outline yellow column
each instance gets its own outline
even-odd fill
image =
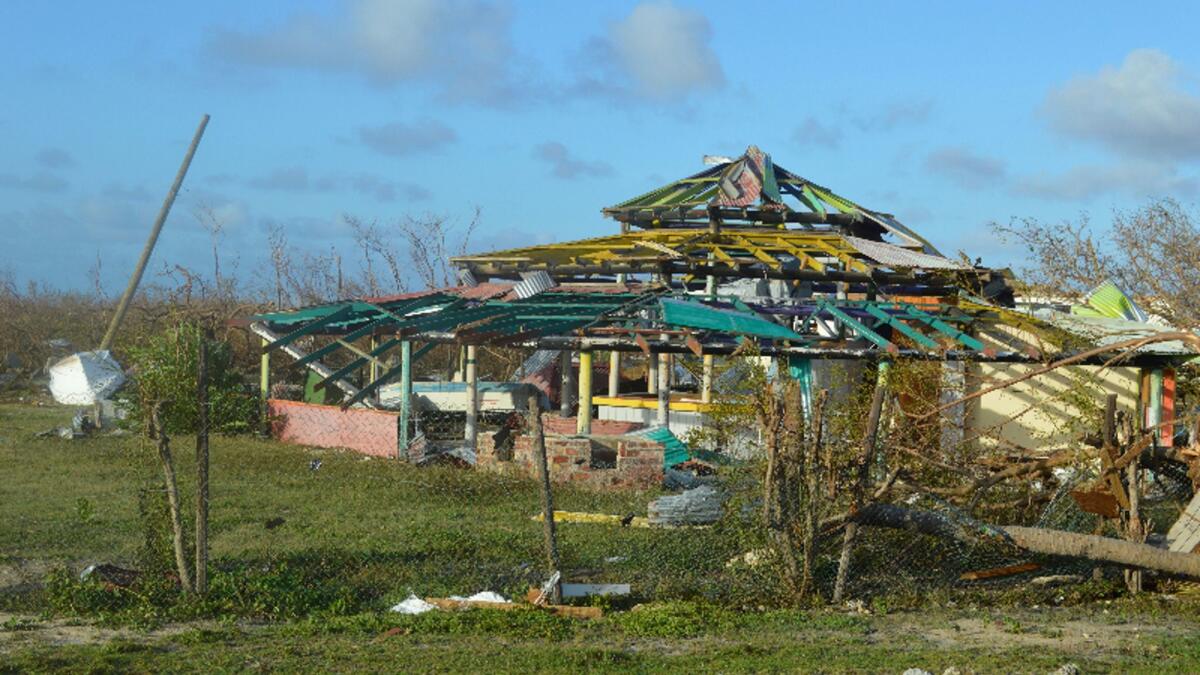
[[[270,355],[268,351],[263,351],[260,358],[260,393],[262,400],[268,399],[270,394]],[[264,349],[270,343],[267,339],[263,337],[262,342]]]
[[[579,391],[579,404],[577,416],[577,433],[582,435],[591,434],[592,410],[592,393],[593,367],[592,350],[583,348],[580,352],[580,360],[578,381]]]

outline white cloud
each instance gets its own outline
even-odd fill
[[[561,142],[547,142],[537,146],[534,150],[534,157],[545,162],[551,166],[553,174],[558,178],[571,179],[582,177],[598,177],[611,175],[613,171],[611,166],[605,162],[595,161],[587,161],[574,157]]]
[[[579,74],[571,89],[573,94],[598,95],[625,100],[633,98],[657,102],[674,102],[701,91],[719,89],[725,85],[725,76],[720,62],[711,45],[712,29],[706,17],[697,11],[677,7],[668,0],[652,0],[636,5],[628,16],[612,24],[604,36],[591,38],[584,46],[582,69],[596,69],[599,74]]]
[[[926,158],[924,163],[927,170],[950,180],[965,188],[976,189],[986,187],[1004,179],[1006,171],[1002,161],[980,155],[962,147],[945,147],[930,153]]]
[[[341,11],[330,16],[302,12],[291,15],[273,27],[257,32],[220,28],[210,32],[206,46],[207,52],[228,61],[254,66],[357,73],[384,87],[414,81],[430,83],[445,99],[496,104],[513,102],[520,88],[512,71],[516,55],[511,40],[511,14],[505,7],[477,0],[350,0]]]
[[[409,202],[422,201],[430,198],[431,192],[418,184],[396,181],[373,174],[364,172],[353,174],[332,173],[313,176],[302,166],[277,167],[262,175],[247,179],[246,185],[255,189],[296,193],[320,193],[338,190],[352,190],[381,202],[395,202],[399,197]]]
[[[425,119],[412,124],[394,123],[371,127],[360,127],[357,131],[360,143],[382,154],[392,156],[406,156],[435,150],[457,141],[457,134],[453,129],[435,120]]]
[[[1120,67],[1104,67],[1098,74],[1080,76],[1049,92],[1042,109],[1052,129],[1069,137],[1098,143],[1123,156],[1151,159],[1189,160],[1200,159],[1200,96],[1182,86],[1182,68],[1167,55],[1154,49],[1139,49],[1129,53]]]
[[[69,183],[60,176],[46,172],[38,172],[28,176],[24,176],[13,174],[0,174],[0,188],[23,190],[32,192],[53,193],[63,192],[69,187]]]
[[[35,158],[40,165],[49,169],[58,169],[69,168],[75,164],[74,160],[70,153],[61,148],[53,147],[47,147],[38,152]]]
[[[801,147],[809,147],[818,146],[833,149],[840,145],[842,133],[840,128],[825,124],[810,115],[795,129],[792,135],[792,140]]]
[[[900,127],[921,124],[928,120],[933,108],[933,100],[925,99],[893,102],[873,111],[869,114],[855,117],[853,124],[862,131],[875,131],[888,132]]]
[[[1138,199],[1147,198],[1159,198],[1169,195],[1195,195],[1200,189],[1200,182],[1194,177],[1182,176],[1173,168],[1158,163],[1137,160],[1110,166],[1085,165],[1075,167],[1058,175],[1040,174],[1021,178],[1013,184],[1013,193],[1046,199],[1071,201],[1084,200],[1103,195],[1121,195]]]

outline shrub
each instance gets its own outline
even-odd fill
[[[193,433],[197,430],[198,404],[196,400],[199,348],[204,337],[200,327],[193,323],[183,323],[151,337],[143,343],[129,349],[129,361],[135,374],[134,381],[122,391],[120,398],[130,403],[130,423],[141,426],[155,401],[169,401],[163,412],[163,422],[168,433]],[[233,353],[228,343],[209,339],[208,344],[208,397],[210,402],[209,429],[225,433],[246,432],[253,428],[259,409],[257,397],[247,392],[240,376],[234,367]]]

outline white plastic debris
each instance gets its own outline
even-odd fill
[[[456,596],[451,596],[450,599],[457,601],[480,601],[485,602],[506,603],[510,601],[497,593],[490,591],[482,591],[468,597]]]
[[[74,353],[62,359],[49,368],[51,394],[58,403],[70,405],[92,405],[99,399],[109,398],[126,380],[120,365],[107,350]]]
[[[437,608],[436,606],[419,598],[415,594],[411,594],[408,598],[392,607],[391,611],[403,614],[412,615],[420,614]]]

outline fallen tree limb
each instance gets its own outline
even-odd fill
[[[1025,526],[989,526],[997,534],[1005,537],[1014,545],[1029,552],[1097,561],[1156,570],[1200,579],[1200,555],[1174,552],[1144,544],[1100,536]],[[888,504],[871,504],[845,519],[863,525],[905,530],[971,543],[978,543],[981,533],[937,513]]]

